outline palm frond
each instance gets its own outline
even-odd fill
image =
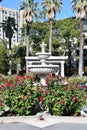
[[[46,17],[50,19],[54,19],[55,17],[56,12],[60,12],[62,7],[62,0],[52,0],[54,1],[48,0],[43,0],[42,5],[42,6],[46,11]]]
[[[20,8],[24,10],[23,12],[23,16],[24,16],[26,22],[31,23],[32,23],[34,15],[36,17],[37,17],[37,13],[36,15],[38,9],[39,12],[38,3],[39,2],[34,2],[34,0],[27,0],[27,2],[22,1],[20,7]]]

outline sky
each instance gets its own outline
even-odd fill
[[[57,20],[60,19],[58,20],[63,19],[70,17],[75,16],[75,11],[73,14],[73,11],[71,9],[71,0],[62,0],[63,2],[63,4],[60,14],[57,13],[57,16],[56,18]],[[2,2],[0,2],[0,6],[2,6],[14,9],[18,10],[19,8],[20,2],[23,0],[2,0]],[[35,0],[40,3],[42,1],[40,0]]]

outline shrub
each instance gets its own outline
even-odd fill
[[[48,108],[50,109],[51,114],[55,115],[70,116],[75,115],[79,115],[82,108],[84,104],[87,104],[86,97],[86,92],[83,91],[85,90],[80,90],[78,87],[78,86],[71,84],[70,84],[66,86],[60,86],[56,85],[52,88],[54,89],[51,89],[51,92],[48,96],[47,94],[46,100],[46,104],[48,104]]]
[[[34,82],[36,82],[35,75],[34,76],[30,74],[30,75],[21,76],[21,75],[14,77],[7,78],[0,77],[0,108],[1,116],[11,116],[15,115],[16,116],[20,116],[25,115],[23,116],[29,115],[33,115],[40,111],[43,111],[47,109],[47,107],[52,115],[69,116],[76,116],[80,115],[80,112],[83,106],[87,104],[86,100],[87,98],[87,93],[85,90],[81,90],[77,85],[77,84],[72,83],[68,83],[69,79],[66,77],[64,77],[48,75],[46,79],[47,85],[48,86],[43,86],[38,83],[34,87]]]
[[[83,83],[87,82],[87,77],[84,76],[84,77],[73,76],[69,78],[68,81],[68,82],[77,83]]]

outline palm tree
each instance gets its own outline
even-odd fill
[[[20,11],[21,9],[24,10],[23,15],[26,22],[26,33],[27,31],[26,36],[27,41],[26,44],[27,42],[26,47],[26,55],[28,58],[29,54],[29,48],[30,42],[29,44],[30,39],[29,41],[30,37],[30,28],[33,21],[34,16],[37,17],[36,12],[38,8],[37,7],[38,3],[37,5],[37,1],[35,4],[34,0],[26,0],[26,2],[24,1],[23,0],[20,6]],[[27,64],[28,66],[28,61],[26,58],[26,72],[28,75],[28,69]]]
[[[52,51],[52,23],[56,15],[56,12],[60,12],[60,11],[62,7],[62,0],[43,0],[42,5],[42,6],[45,10],[46,17],[48,18],[50,23],[49,34],[49,52],[51,55]]]
[[[14,30],[17,31],[15,20],[14,18],[8,17],[8,19],[2,23],[1,23],[3,28],[3,32],[4,31],[6,36],[9,40],[9,70],[8,74],[11,75],[12,71],[12,51],[11,42],[14,32]]]
[[[83,21],[86,17],[87,19],[87,0],[72,0],[72,6],[73,10],[76,10],[76,17],[79,18],[80,22],[80,42],[79,55],[79,65],[78,70],[78,74],[81,78],[83,75]]]

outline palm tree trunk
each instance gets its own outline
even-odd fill
[[[12,53],[11,42],[11,38],[9,38],[9,70],[8,74],[11,75],[12,73]]]
[[[79,55],[79,63],[78,74],[81,78],[83,75],[83,20],[81,18],[80,23],[80,42]]]
[[[50,24],[49,35],[49,53],[52,54],[52,20],[50,20]]]
[[[29,54],[29,37],[30,27],[27,23],[27,30],[26,43],[26,55],[28,58]],[[28,74],[28,66],[27,68],[28,64],[28,60],[26,58],[26,74]]]
[[[26,55],[28,58],[29,54],[29,36],[26,36]],[[27,68],[28,64],[28,60],[26,58],[26,74],[28,74],[28,66]]]

